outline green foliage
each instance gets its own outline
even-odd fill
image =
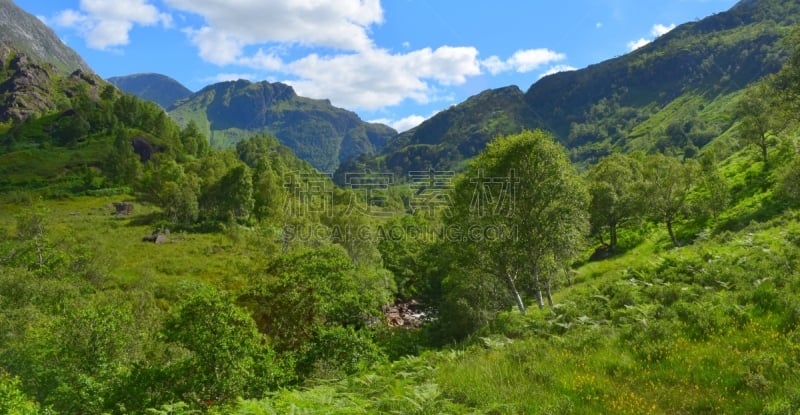
[[[0,414],[9,415],[35,415],[41,413],[37,404],[28,399],[20,389],[20,384],[19,379],[12,377],[5,373],[0,372]]]
[[[190,296],[177,312],[167,320],[165,330],[166,340],[175,343],[190,352],[188,356],[165,369],[175,384],[167,387],[178,392],[180,398],[193,402],[203,402],[209,405],[231,401],[237,397],[249,396],[276,386],[284,381],[285,375],[276,362],[274,353],[265,346],[262,337],[258,332],[255,323],[245,311],[234,304],[224,295],[212,289],[202,289]]]
[[[739,134],[746,142],[754,144],[759,148],[762,161],[767,165],[768,159],[768,150],[774,142],[774,136],[782,127],[785,118],[780,116],[775,105],[772,92],[768,89],[769,81],[765,81],[748,89],[748,93],[743,96],[737,104],[736,113],[740,121],[738,127]]]
[[[337,379],[365,371],[382,362],[386,359],[381,351],[364,329],[357,331],[350,327],[333,326],[331,327],[321,327],[303,347],[297,362],[297,371],[302,377],[316,380]]]
[[[527,292],[534,293],[541,308],[543,294],[550,300],[551,281],[575,260],[588,227],[588,216],[586,212],[588,197],[583,183],[568,160],[565,151],[546,132],[530,131],[495,140],[472,164],[466,174],[457,180],[453,191],[452,216],[446,219],[447,227],[462,229],[461,238],[448,239],[461,273],[482,275],[476,278],[489,277],[505,286],[521,312],[526,310],[521,295]],[[494,290],[477,290],[483,295]]]
[[[663,149],[665,154],[606,157],[582,179],[550,135],[532,130],[494,140],[455,183],[443,216],[397,215],[387,220],[348,214],[343,204],[356,200],[353,192],[331,187],[332,214],[293,215],[303,196],[283,185],[288,174],[313,172],[271,137],[253,138],[228,151],[207,150],[201,121],[178,129],[158,108],[100,86],[97,90],[63,81],[74,97],[56,100],[59,111],[0,128],[2,190],[18,190],[0,197],[0,413],[400,413],[404,414],[473,413],[792,413],[800,409],[799,217],[796,207],[797,161],[792,99],[775,85],[793,82],[793,57],[778,77],[753,87],[769,104],[764,108],[777,124],[768,150],[769,170],[736,141],[730,126],[748,124],[731,110],[752,91],[730,95],[730,82],[744,86],[749,69],[726,67],[718,86],[708,86],[695,68],[668,79],[702,89],[674,97],[640,85],[608,95],[590,90],[595,98],[570,108],[576,143],[584,139],[587,160],[617,149]],[[487,122],[468,133],[468,139],[408,145],[409,134],[391,146],[403,166],[463,163],[462,155],[477,153],[490,131],[512,132],[522,121],[490,104],[520,95],[511,89],[488,94],[462,108],[455,120],[446,112],[421,129],[433,136],[453,121],[466,124],[474,110]],[[710,71],[742,45],[741,62],[766,54],[779,59],[766,40],[784,30],[752,25],[746,34],[726,19],[747,10],[781,22],[797,5],[767,1],[742,3],[731,13],[688,26],[709,34],[702,71]],[[656,45],[633,54],[624,73],[636,73],[658,57],[666,66],[701,53],[679,49],[703,42],[675,29],[660,59]],[[588,256],[581,243],[590,212],[594,230],[619,226],[619,253],[603,262],[574,262]],[[420,301],[431,320],[419,328],[386,328],[378,311],[393,298]],[[168,244],[140,244],[158,219],[207,233],[173,232]],[[132,217],[114,217],[109,204],[134,195],[117,193],[134,180],[138,198]],[[318,236],[287,241],[287,225],[319,229]],[[552,307],[527,311],[524,305],[538,295],[552,299]],[[134,152],[132,141],[153,147],[149,159]],[[259,95],[259,87],[247,88],[230,102]],[[39,201],[35,192],[42,189],[63,199]],[[413,189],[392,189],[392,205]],[[363,230],[354,239],[336,231],[349,228]],[[361,148],[355,132],[347,151]],[[312,123],[307,131],[322,132],[326,127]],[[354,166],[371,166],[368,160],[356,159]],[[664,250],[667,241],[684,246]],[[291,101],[278,106],[291,113]]]
[[[800,157],[795,156],[788,165],[784,166],[783,170],[780,172],[780,176],[778,186],[779,193],[785,198],[789,200],[794,204],[800,202]]]
[[[366,289],[365,282],[358,279],[349,257],[341,248],[332,246],[310,250],[301,250],[276,259],[261,277],[253,278],[251,285],[239,300],[252,311],[261,331],[268,334],[277,350],[298,350],[325,327],[333,325],[347,326],[355,328],[363,327],[369,318],[377,313],[384,299],[380,292]]]
[[[669,233],[670,238],[674,246],[678,246],[679,242],[673,229],[673,223],[687,213],[687,197],[695,179],[696,173],[696,166],[691,163],[682,163],[675,158],[659,154],[647,156],[643,163],[645,165],[643,186],[640,192],[641,197],[645,197],[648,214],[655,220],[665,224]]]
[[[436,221],[427,219],[421,215],[404,215],[390,220],[378,226],[379,237],[377,246],[384,267],[393,274],[397,297],[404,299],[414,299],[427,303],[433,302],[440,293],[437,284],[437,276],[442,270],[443,256],[437,255],[436,236]]]
[[[253,210],[255,202],[253,195],[253,181],[250,169],[244,165],[240,165],[230,170],[216,182],[205,190],[200,201],[204,215],[213,219],[223,221],[237,221],[244,222],[249,218]]]
[[[602,242],[606,227],[610,236],[609,251],[613,254],[617,248],[617,228],[629,221],[634,220],[640,217],[645,204],[638,192],[643,180],[641,163],[638,159],[619,154],[613,154],[602,159],[589,171],[588,180],[589,191],[591,199],[589,206],[590,221],[594,232],[599,234]]]

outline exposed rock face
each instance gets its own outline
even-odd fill
[[[90,71],[76,70],[67,77],[60,77],[56,68],[52,65],[45,62],[41,62],[30,56],[6,45],[0,44],[0,83],[0,122],[11,120],[24,120],[35,114],[43,114],[61,109],[58,101],[81,94],[88,93],[89,97],[95,100],[99,99],[99,90],[104,86],[104,82],[96,75]]]
[[[76,52],[64,44],[56,34],[38,18],[24,11],[9,0],[0,0],[0,42],[11,46],[15,49],[19,50],[30,56],[35,60],[46,62],[53,65],[60,74],[67,75],[79,69],[85,72],[92,73],[91,69]]]
[[[0,84],[0,96],[3,102],[0,111],[0,121],[6,121],[10,119],[23,120],[36,113],[41,113],[55,109],[49,92],[50,80],[52,68],[48,68],[33,62],[25,55],[16,55],[7,48],[0,48],[4,50],[0,54],[9,60],[4,59],[3,64],[11,74],[9,78]]]

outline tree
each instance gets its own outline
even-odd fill
[[[717,166],[716,156],[713,150],[706,150],[700,159],[699,176],[697,182],[697,193],[699,205],[697,207],[701,212],[709,214],[713,217],[717,217],[727,207],[730,202],[730,189],[726,181],[721,175]]]
[[[134,151],[132,141],[128,136],[124,128],[119,128],[114,131],[115,140],[113,146],[110,150],[105,163],[105,172],[114,183],[121,185],[132,185],[140,175],[141,171],[141,164],[139,156]]]
[[[785,37],[783,41],[786,47],[791,53],[787,61],[775,77],[771,79],[771,85],[781,105],[786,111],[787,115],[797,122],[800,115],[800,28],[795,28],[789,36]]]
[[[642,208],[640,196],[637,191],[637,187],[641,186],[642,178],[642,167],[640,162],[634,158],[619,153],[615,153],[604,158],[590,170],[588,177],[588,185],[591,198],[589,209],[592,229],[599,233],[602,241],[603,228],[607,228],[609,233],[609,250],[612,254],[617,248],[617,227],[640,216]]]
[[[800,202],[800,156],[796,156],[785,166],[784,166],[779,175],[777,185],[777,193],[785,199],[793,204]]]
[[[269,218],[278,221],[282,212],[283,205],[287,196],[281,180],[277,172],[275,172],[266,157],[260,157],[256,162],[253,173],[253,193],[254,205],[253,212],[257,220],[263,220]]]
[[[460,177],[454,186],[452,214],[446,220],[451,242],[461,254],[458,259],[465,269],[475,269],[504,282],[507,286],[520,311],[526,312],[520,284],[526,285],[535,293],[538,305],[543,308],[542,292],[551,304],[551,278],[570,265],[578,252],[588,227],[587,203],[588,197],[585,187],[569,161],[564,150],[549,134],[542,131],[527,131],[522,133],[494,140],[471,164],[466,174]]]
[[[261,277],[255,280],[240,298],[240,302],[252,310],[260,329],[269,335],[277,350],[298,350],[316,334],[319,328],[330,326],[347,326],[358,327],[364,325],[370,316],[374,316],[385,299],[380,293],[370,289],[368,282],[362,281],[356,275],[355,268],[347,254],[341,247],[329,246],[323,248],[299,251],[276,259]]]
[[[197,195],[200,187],[199,180],[193,173],[186,173],[182,166],[169,157],[162,155],[156,155],[145,167],[145,171],[140,180],[137,181],[137,189],[143,193],[143,199],[157,205],[162,209],[165,219],[177,223],[189,225],[195,222],[199,215],[199,205]]]
[[[741,137],[749,143],[756,145],[760,150],[762,159],[766,166],[768,162],[768,149],[772,141],[773,136],[781,129],[781,117],[776,116],[775,101],[769,87],[769,82],[764,81],[749,88],[736,105],[736,114],[739,119],[738,131]]]
[[[275,363],[273,351],[265,346],[263,337],[257,330],[255,323],[245,310],[235,305],[226,295],[209,288],[194,293],[167,322],[165,332],[167,340],[178,344],[190,352],[190,356],[169,369],[175,371],[174,379],[182,384],[170,386],[176,389],[186,398],[191,398],[203,402],[228,402],[237,397],[258,396],[266,392],[252,386],[261,384],[263,388],[273,387],[282,381],[283,375]]]
[[[646,203],[649,216],[665,224],[674,247],[679,247],[679,242],[674,232],[673,224],[686,213],[687,201],[687,196],[694,180],[695,174],[694,164],[682,163],[676,158],[660,154],[655,154],[647,157],[644,162],[644,180],[640,192]]]
[[[207,138],[202,133],[194,120],[190,120],[184,129],[181,130],[180,137],[182,143],[185,151],[194,156],[201,157],[207,154],[210,148],[210,145]]]
[[[18,379],[7,374],[0,370],[0,414],[17,415],[33,415],[41,413],[38,405],[26,397],[21,390],[21,385]]]
[[[255,202],[253,196],[253,184],[251,171],[246,165],[240,164],[227,172],[219,181],[208,188],[202,196],[201,204],[207,216],[219,220],[232,220],[243,221],[249,218],[253,210]]]

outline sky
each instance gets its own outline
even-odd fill
[[[582,68],[629,52],[649,42],[678,25],[730,9],[737,0],[260,0],[13,0],[18,6],[42,19],[103,78],[150,72],[170,76],[195,92],[215,82],[241,79],[288,83],[302,96],[330,100],[333,105],[356,112],[364,120],[384,123],[402,131],[414,127],[428,117],[487,89],[516,85],[525,91],[540,78],[555,72]]]

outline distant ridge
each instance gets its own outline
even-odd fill
[[[257,134],[273,135],[283,144],[292,149],[298,157],[309,162],[319,170],[332,173],[344,161],[354,159],[362,155],[372,155],[380,151],[388,140],[398,134],[395,130],[383,124],[369,123],[362,120],[354,112],[333,106],[329,100],[320,100],[298,96],[291,86],[282,83],[256,82],[237,80],[210,85],[181,102],[170,110],[170,115],[183,126],[193,120],[210,138],[214,147],[226,147]]]
[[[705,138],[688,142],[677,142],[664,135],[664,123],[672,122],[667,114],[659,115],[659,111],[684,114],[690,118],[704,105],[742,90],[753,82],[779,70],[788,53],[780,41],[800,19],[800,3],[793,0],[743,0],[727,11],[681,25],[647,45],[625,55],[573,71],[556,73],[538,80],[523,94],[515,87],[484,91],[442,112],[391,140],[379,156],[366,163],[374,168],[384,168],[400,173],[413,169],[457,169],[464,166],[466,160],[478,154],[492,138],[526,129],[542,128],[553,133],[558,140],[570,149],[572,159],[577,162],[590,162],[613,151],[654,148],[657,144],[663,147],[700,148],[708,142],[706,138],[717,135],[729,126],[716,122],[712,125],[688,124],[697,130],[688,133]]]
[[[192,95],[192,91],[173,78],[161,74],[151,73],[143,73],[124,76],[120,76],[108,78],[107,81],[115,85],[123,91],[137,96],[143,99],[152,101],[158,104],[163,108],[170,109],[177,101],[185,99]]]

